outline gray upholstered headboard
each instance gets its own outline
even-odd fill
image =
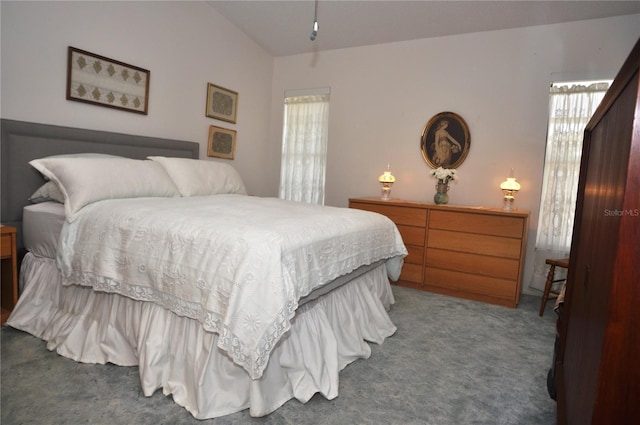
[[[44,181],[40,174],[27,163],[31,160],[52,155],[72,153],[105,153],[137,159],[143,159],[150,155],[195,158],[199,158],[199,144],[192,142],[123,134],[2,119],[0,125],[1,132],[0,153],[1,190],[0,194],[1,206],[1,223],[18,227],[18,247],[22,248],[21,227],[23,207],[29,203],[28,198]]]

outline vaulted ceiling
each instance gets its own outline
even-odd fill
[[[313,0],[291,0],[287,1],[271,0],[252,1],[244,0],[212,0],[207,3],[274,56],[282,56],[310,52],[459,34],[558,23],[640,13],[640,0],[624,1],[606,0],[602,1],[574,0],[537,1],[511,0],[492,1],[482,0],[461,1],[401,0],[319,0],[317,8],[319,31],[315,41],[310,41],[315,5]]]

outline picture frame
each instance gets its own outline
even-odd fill
[[[208,82],[207,89],[206,116],[212,118],[235,124],[236,122],[238,99],[238,93],[220,86]]]
[[[464,119],[458,114],[451,112],[441,112],[432,117],[427,123],[424,128],[421,136],[420,147],[422,155],[424,159],[430,167],[435,168],[441,167],[454,169],[459,167],[467,157],[470,147],[471,140],[468,126]]]
[[[150,70],[132,65],[73,47],[69,45],[68,50],[66,99],[91,104],[148,115]]]
[[[233,130],[211,125],[209,129],[208,144],[207,155],[210,157],[214,157],[234,160],[237,131]]]

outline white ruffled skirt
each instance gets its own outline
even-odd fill
[[[249,408],[252,416],[268,415],[293,397],[305,404],[318,391],[329,400],[338,396],[339,371],[358,358],[369,358],[371,351],[367,342],[381,343],[396,331],[386,311],[394,301],[384,263],[318,299],[301,306],[297,311],[290,330],[277,345],[261,378],[252,380],[244,369],[232,362],[228,356],[217,348],[218,335],[205,331],[197,321],[177,315],[154,304],[137,301],[115,294],[100,293],[86,287],[63,286],[54,260],[28,253],[23,260],[20,277],[22,291],[18,303],[6,324],[47,341],[47,348],[78,362],[103,364],[108,362],[123,366],[138,366],[144,395],[149,396],[160,388],[198,419],[219,417]]]

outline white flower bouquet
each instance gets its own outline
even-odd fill
[[[450,181],[458,182],[458,175],[456,169],[446,169],[442,167],[433,170],[429,173],[437,179],[439,184],[440,183],[446,184]]]

